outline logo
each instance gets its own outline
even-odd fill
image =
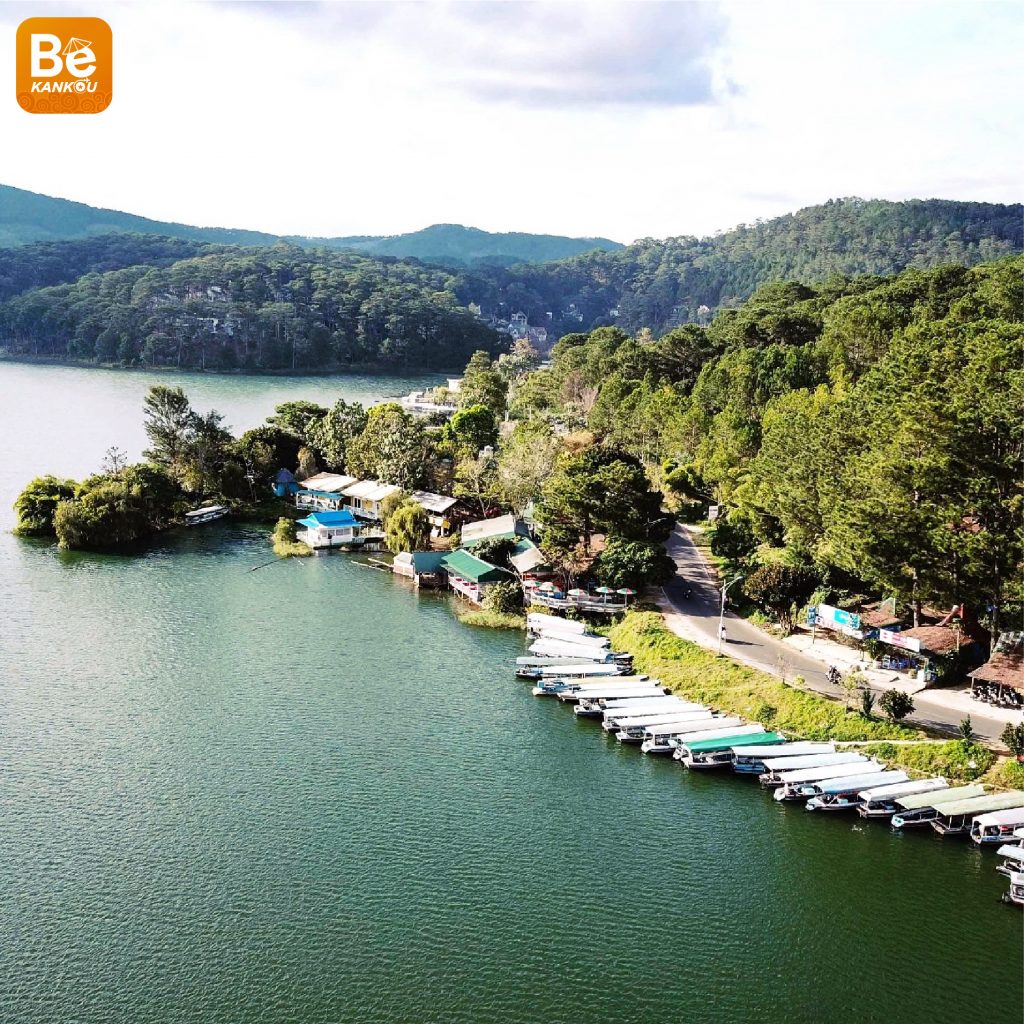
[[[18,26],[16,41],[16,92],[18,104],[27,112],[38,114],[93,114],[105,110],[112,100],[113,66],[112,34],[109,25],[100,18],[29,18]]]

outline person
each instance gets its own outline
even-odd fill
[[[841,675],[835,665],[830,665],[826,675],[827,681],[832,684],[838,684]]]
[[[719,632],[720,639],[724,642],[728,642],[726,627],[722,625]]]

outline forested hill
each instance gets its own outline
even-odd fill
[[[437,224],[419,231],[394,236],[321,239],[313,240],[334,248],[352,248],[375,255],[416,258],[424,261],[452,265],[532,263],[557,260],[596,250],[610,251],[623,249],[623,244],[604,238],[572,238],[564,236],[515,232],[496,233],[456,224]]]
[[[212,369],[343,369],[354,366],[460,368],[477,349],[497,353],[507,340],[462,309],[455,294],[456,278],[444,269],[413,262],[373,259],[357,254],[304,249],[286,244],[257,248],[213,247],[205,254],[167,264],[166,257],[176,242],[122,236],[128,244],[139,243],[151,261],[101,273],[86,273],[72,283],[26,291],[0,304],[0,348],[12,354],[138,365]],[[2,268],[10,253],[0,255]]]
[[[1024,206],[932,200],[888,201],[845,198],[707,238],[679,237],[662,240],[644,239],[615,252],[587,254],[544,266],[517,266],[474,281],[476,291],[464,297],[500,314],[521,311],[538,324],[551,311],[555,334],[615,323],[630,332],[649,326],[656,334],[681,323],[706,320],[709,311],[740,304],[762,284],[777,280],[822,281],[834,275],[889,274],[908,268],[926,269],[943,264],[971,265],[1023,250]]]
[[[410,258],[453,266],[465,266],[480,263],[510,264],[521,261],[538,262],[556,260],[594,250],[622,249],[621,243],[602,238],[573,238],[555,235],[514,232],[496,233],[456,224],[437,224],[419,231],[387,236],[308,237],[295,235],[283,237],[264,232],[216,227],[202,227],[157,220],[0,185],[0,246],[16,246],[28,243],[85,238],[111,233],[144,233],[202,242],[242,245],[275,244],[283,240],[309,248],[351,249],[379,256]]]

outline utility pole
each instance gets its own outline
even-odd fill
[[[742,579],[742,576],[738,576],[727,583],[723,583],[721,593],[720,616],[718,634],[718,653],[722,654],[724,623],[724,618],[727,592],[731,587]]]

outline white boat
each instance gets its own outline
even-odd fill
[[[593,680],[569,680],[565,681],[555,680],[549,681],[556,686],[561,682],[565,683],[555,693],[563,702],[575,703],[586,699],[608,696],[615,698],[658,696],[664,696],[664,688],[660,682],[644,676],[624,676],[598,683]]]
[[[535,656],[546,656],[573,659],[579,661],[632,661],[631,656],[610,652],[607,648],[575,643],[571,643],[555,639],[542,638],[533,642],[529,649],[530,653]]]
[[[866,767],[873,762],[863,755],[857,755],[856,759],[810,768],[785,770],[777,774],[776,780],[765,783],[768,787],[776,786],[787,788],[815,782],[867,773],[872,770]],[[883,770],[879,764],[878,771]]]
[[[940,777],[908,782],[900,784],[879,786],[873,785],[859,794],[860,802],[857,809],[859,815],[866,818],[878,818],[889,817],[897,811],[897,798],[930,793],[935,793],[948,787],[947,781]]]
[[[864,787],[865,782],[870,786],[876,785],[881,786],[892,785],[908,782],[909,776],[903,771],[884,771],[811,784],[800,788],[804,791],[801,795],[810,797],[804,808],[810,811],[836,811],[853,810],[860,805],[860,792]],[[778,800],[781,789],[775,791],[774,798]]]
[[[1002,844],[1014,836],[1015,829],[1020,826],[1024,826],[1024,807],[993,811],[974,817],[970,830],[970,838],[977,844],[981,845]]]
[[[706,708],[702,710],[682,711],[656,716],[651,716],[654,720],[649,719],[637,721],[627,719],[615,732],[616,739],[620,742],[627,743],[642,743],[647,737],[647,730],[678,725],[688,725],[692,723],[712,723],[716,721],[714,713]]]
[[[685,713],[711,711],[706,706],[694,703],[669,695],[662,699],[656,699],[634,708],[604,710],[602,728],[606,731],[614,732],[628,726],[637,725],[658,724]]]
[[[690,769],[709,769],[732,766],[734,757],[734,750],[737,745],[759,745],[765,747],[771,747],[784,742],[784,737],[778,733],[766,731],[762,725],[754,723],[743,728],[742,732],[734,737],[688,742],[672,755]]]
[[[832,743],[818,742],[795,741],[783,743],[767,748],[759,746],[749,747],[737,747],[733,749],[733,770],[742,774],[761,774],[766,771],[764,762],[767,757],[774,760],[789,757],[817,755],[835,753],[835,747]]]
[[[616,708],[626,706],[624,702],[640,702],[651,699],[657,699],[664,694],[663,690],[653,689],[644,691],[637,689],[631,692],[622,692],[605,695],[598,694],[579,699],[577,706],[574,710],[576,715],[583,717],[600,717],[608,707]]]
[[[658,686],[657,681],[649,679],[646,675],[626,675],[618,673],[610,676],[597,676],[572,677],[558,676],[538,680],[533,689],[534,695],[552,695],[574,703],[584,693],[600,693],[633,685]]]
[[[971,784],[963,786],[950,788],[932,793],[917,794],[905,797],[896,798],[897,809],[891,820],[892,828],[917,827],[927,825],[938,816],[938,808],[944,803],[953,803],[957,801],[985,795],[985,788],[980,784]]]
[[[758,778],[762,785],[772,786],[781,784],[783,774],[800,770],[822,768],[851,763],[863,763],[868,760],[865,756],[851,751],[836,751],[829,753],[816,754],[787,758],[766,758],[764,762],[765,770]],[[815,777],[813,773],[806,778],[811,779]]]
[[[544,679],[583,679],[595,677],[610,677],[621,676],[625,674],[621,666],[611,664],[590,662],[575,665],[545,666],[539,669],[539,678]]]
[[[624,664],[613,661],[603,661],[582,660],[575,658],[522,657],[517,659],[515,672],[517,677],[526,679],[539,678],[543,675],[542,670],[548,668],[581,670],[566,674],[595,675],[621,673],[626,671]]]
[[[540,632],[547,631],[556,631],[583,634],[589,630],[586,623],[581,621],[568,619],[546,613],[530,612],[527,616],[527,624],[529,629]]]
[[[1003,897],[1004,902],[1020,906],[1024,906],[1024,872],[1010,872],[1010,886],[1008,891]]]
[[[1000,847],[996,852],[997,856],[1004,859],[997,865],[996,870],[1004,874],[1010,875],[1015,872],[1024,872],[1024,846],[1008,844]]]
[[[206,505],[186,513],[184,518],[186,526],[195,526],[221,519],[228,515],[230,511],[229,507],[222,505],[213,504]]]
[[[743,724],[743,720],[738,717],[713,717],[704,719],[651,726],[646,727],[641,748],[642,753],[654,755],[673,754],[677,746],[676,739],[690,733],[693,737],[712,738],[722,734],[722,730],[727,731]]]
[[[731,741],[750,740],[753,736],[764,733],[764,727],[758,724],[742,723],[738,725],[721,727],[718,719],[713,724],[715,728],[699,733],[690,733],[674,737],[672,758],[688,767],[703,767],[704,763],[698,759],[701,755],[695,752],[706,749],[718,751],[729,750]]]

